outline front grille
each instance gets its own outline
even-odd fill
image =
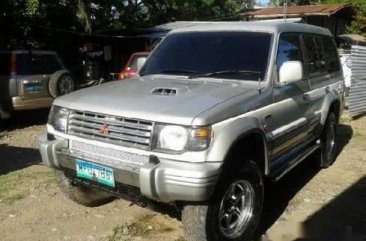
[[[128,147],[132,147],[142,149],[150,149],[152,136],[153,124],[152,122],[139,120],[107,115],[90,113],[88,112],[74,111],[69,114],[68,131],[69,134],[96,140]]]
[[[112,148],[107,147],[103,147],[92,144],[76,141],[70,141],[70,151],[77,156],[79,156],[88,160],[92,160],[103,165],[107,164],[108,165],[119,169],[132,171],[135,172],[139,172],[139,167],[149,162],[149,156],[143,155],[139,155],[132,153],[127,152]]]

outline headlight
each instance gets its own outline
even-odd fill
[[[187,129],[181,126],[167,125],[169,126],[162,126],[158,129],[160,129],[158,137],[157,146],[158,149],[172,150],[175,151],[182,151],[186,149],[188,138],[188,134],[189,134]]]
[[[48,124],[50,124],[56,131],[65,132],[66,132],[67,125],[68,111],[67,109],[56,106],[52,106],[49,116],[48,120]]]
[[[158,150],[162,150],[178,152],[189,151],[200,151],[204,150],[208,148],[210,144],[212,132],[211,127],[189,128],[181,126],[173,125],[157,125],[156,132],[157,130],[157,138],[156,147]]]

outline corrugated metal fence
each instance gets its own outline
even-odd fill
[[[366,113],[366,47],[353,45],[352,47],[351,56],[352,68],[351,82],[352,82],[349,94],[349,112],[352,117]]]

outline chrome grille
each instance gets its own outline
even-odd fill
[[[128,147],[132,147],[142,149],[149,149],[151,145],[151,141],[153,125],[153,122],[131,119],[107,115],[97,114],[86,112],[74,111],[69,114],[68,133],[73,135],[119,145]]]

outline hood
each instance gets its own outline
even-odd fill
[[[251,92],[256,93],[256,89],[251,86],[246,86],[241,83],[233,82],[193,80],[169,77],[150,77],[146,76],[122,81],[116,81],[85,89],[80,90],[56,99],[54,105],[72,109],[138,119],[167,123],[172,123],[184,125],[191,125],[195,117],[208,110],[236,96]]]

